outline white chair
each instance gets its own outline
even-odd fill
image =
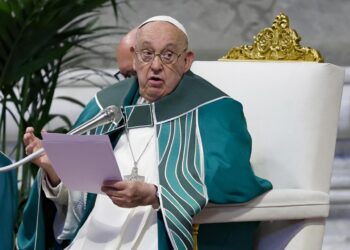
[[[257,241],[256,249],[293,249],[304,250],[321,249],[326,218],[329,212],[329,193],[332,163],[335,147],[338,117],[344,78],[344,69],[328,63],[300,62],[246,62],[198,61],[192,65],[192,71],[201,76],[243,104],[244,111],[253,142],[251,163],[256,174],[271,181],[274,186],[273,190],[247,203],[230,205],[218,205],[210,204],[198,215],[194,219],[194,223],[207,223],[253,221],[264,221],[261,226]]]

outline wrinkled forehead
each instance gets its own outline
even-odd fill
[[[188,43],[187,37],[184,32],[182,32],[179,28],[172,24],[168,22],[164,21],[153,21],[145,24],[139,27],[137,31],[136,38],[136,42],[138,47],[151,46],[162,47],[160,46],[167,47],[180,48],[187,47]]]

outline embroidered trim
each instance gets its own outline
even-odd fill
[[[122,107],[122,108],[124,111],[126,119],[126,125],[128,129],[138,128],[143,127],[149,127],[154,126],[153,117],[152,113],[153,115],[151,104],[142,104],[138,105],[131,105]],[[149,117],[142,117],[145,118],[150,118],[150,121],[146,121],[148,120],[144,118],[145,122],[143,125],[142,123],[138,125],[134,126],[130,126],[129,121],[131,122],[133,118],[133,115],[134,117],[140,114],[136,114],[134,115],[135,111],[142,109],[142,108],[147,107],[148,107],[148,111],[147,114],[143,113],[142,114],[142,115],[146,115],[149,114]]]
[[[203,177],[203,166],[197,166],[202,164],[196,156],[200,151],[197,135],[197,112],[193,111],[172,121],[157,126],[158,132],[159,169],[159,179],[161,187],[161,203],[165,225],[170,239],[175,249],[192,248],[192,216],[198,213],[207,203],[207,193]]]
[[[194,111],[203,106],[219,100],[225,98],[232,99],[231,97],[227,96],[223,96],[216,98],[203,103],[193,108],[192,109],[178,115],[168,119],[160,121],[155,121],[155,123],[156,125],[168,122],[175,119],[179,118],[184,115]]]

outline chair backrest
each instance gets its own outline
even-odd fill
[[[195,61],[192,66],[191,70],[207,80],[243,104],[244,111],[253,142],[252,155],[251,160],[255,173],[259,176],[269,179],[276,189],[281,188],[288,188],[314,190],[329,192],[331,169],[335,146],[337,126],[344,76],[344,69],[328,63],[298,62],[254,62],[236,61],[232,62],[214,61]]]

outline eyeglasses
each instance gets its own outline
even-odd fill
[[[118,71],[118,72],[114,74],[114,77],[119,81],[125,80],[125,79],[130,77],[130,75],[124,75],[122,72]]]
[[[160,59],[163,64],[175,64],[178,60],[178,58],[188,49],[186,48],[179,54],[178,54],[170,50],[166,50],[161,52],[162,53],[156,53],[153,51],[146,49],[139,51],[137,51],[135,52],[139,61],[141,61],[145,63],[149,63],[153,61],[157,55]]]
[[[114,77],[119,81],[124,80],[126,78],[119,70],[118,72],[114,74]]]

